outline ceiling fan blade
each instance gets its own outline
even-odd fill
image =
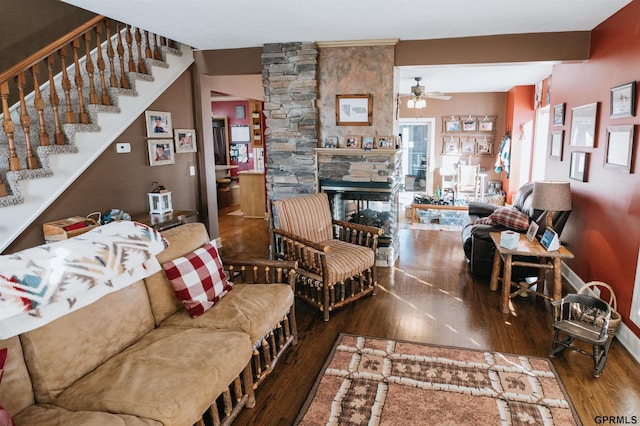
[[[452,96],[437,92],[435,93],[427,93],[423,96],[426,96],[427,98],[443,100],[448,100],[452,99]]]

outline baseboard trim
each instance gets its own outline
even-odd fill
[[[624,323],[621,323],[616,333],[615,337],[627,350],[636,361],[640,363],[640,338],[633,333]],[[563,277],[572,288],[577,292],[577,290],[585,285],[585,282],[570,268],[563,261],[562,268],[562,273]]]

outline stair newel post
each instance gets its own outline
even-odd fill
[[[68,47],[64,46],[58,51],[60,58],[61,62],[62,74],[62,87],[65,94],[66,107],[65,108],[65,122],[68,124],[72,124],[76,122],[75,114],[73,110],[71,99],[71,82],[69,78],[66,64],[67,48]]]
[[[120,86],[125,89],[129,89],[129,83],[127,73],[125,70],[125,61],[124,52],[125,52],[123,43],[122,38],[122,31],[118,23],[116,27],[118,39],[117,46],[117,51],[119,59],[121,76],[120,81]]]
[[[110,105],[110,99],[107,92],[107,86],[105,76],[105,71],[106,67],[103,55],[101,39],[102,31],[102,24],[98,24],[95,28],[96,37],[97,55],[97,66],[99,71],[101,91],[101,103],[104,105]]]
[[[139,28],[136,28],[135,33],[135,39],[137,47],[138,59],[138,72],[142,74],[146,74],[147,73],[144,59],[142,53],[142,37],[141,32]]]
[[[158,60],[162,60],[162,53],[160,45],[159,46],[158,36],[154,33],[153,37],[154,41],[154,51],[153,49],[154,55],[154,59]]]
[[[131,29],[130,25],[126,25],[126,30],[125,39],[127,44],[129,60],[128,61],[128,71],[131,72],[136,72],[136,65],[133,56],[133,38],[131,33]]]
[[[14,138],[15,126],[11,118],[8,104],[9,90],[9,86],[7,81],[0,82],[0,98],[2,101],[2,109],[4,118],[3,121],[3,128],[8,139],[9,153],[9,169],[12,171],[17,171],[21,170],[20,160],[17,155]]]
[[[145,57],[151,59],[153,59],[153,53],[151,48],[149,35],[149,31],[145,30],[144,32],[145,36]]]
[[[80,123],[85,124],[89,124],[88,114],[86,111],[84,103],[83,92],[84,81],[81,74],[79,59],[79,53],[80,43],[79,39],[75,39],[72,43],[72,46],[74,58],[75,76],[74,80],[76,85],[76,90],[78,95],[79,109],[79,117]]]
[[[119,88],[115,67],[115,54],[112,41],[111,28],[111,21],[107,20],[105,23],[106,29],[107,53],[109,64],[110,74],[109,83],[111,87]]]
[[[44,102],[42,97],[40,88],[39,77],[40,70],[39,64],[33,65],[30,70],[33,77],[34,95],[34,105],[36,109],[39,121],[39,142],[40,146],[46,146],[50,145],[50,139],[48,134],[46,130],[44,114]]]
[[[59,99],[55,85],[53,67],[54,69],[54,58],[51,54],[47,59],[47,63],[49,83],[49,98],[51,106],[53,111],[55,128],[54,135],[56,145],[65,145],[64,135],[62,132],[58,113],[59,109]]]
[[[20,115],[20,121],[24,134],[27,153],[27,168],[31,170],[38,168],[37,161],[33,153],[31,142],[30,126],[31,122],[29,114],[28,114],[26,102],[24,94],[24,86],[26,81],[24,73],[23,71],[17,76],[15,78],[19,93]]]
[[[85,68],[88,74],[89,83],[90,87],[89,92],[89,104],[98,104],[99,100],[97,91],[95,85],[94,79],[95,69],[90,50],[91,50],[91,34],[89,30],[84,34],[85,48]]]

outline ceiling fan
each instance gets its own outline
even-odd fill
[[[410,94],[400,94],[400,96],[410,96],[410,99],[408,101],[407,106],[411,108],[422,108],[426,106],[426,99],[450,100],[452,97],[443,93],[439,92],[425,92],[425,87],[419,84],[423,77],[415,77],[416,85],[412,86]]]

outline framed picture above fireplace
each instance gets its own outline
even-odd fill
[[[336,95],[336,125],[341,126],[372,126],[372,94],[356,94],[354,95]]]

